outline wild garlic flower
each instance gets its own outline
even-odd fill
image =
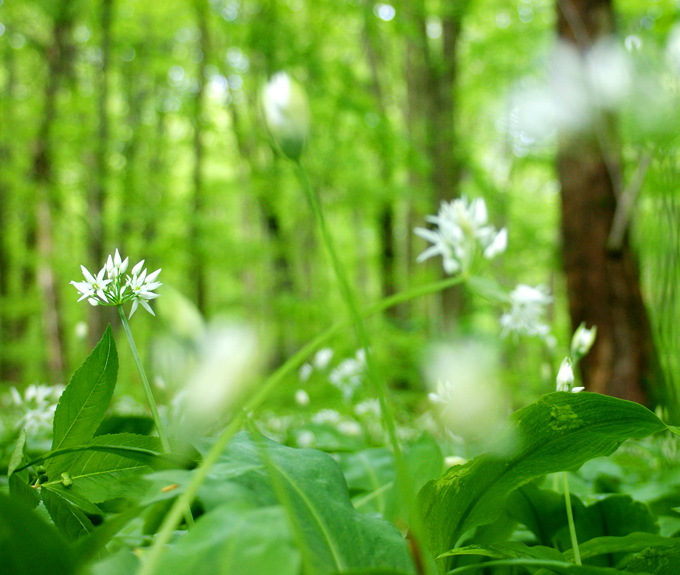
[[[445,272],[449,274],[464,273],[469,270],[474,261],[480,253],[489,260],[506,250],[507,244],[507,229],[496,230],[493,226],[489,225],[486,204],[482,198],[477,198],[470,201],[464,196],[447,203],[443,201],[437,216],[427,216],[425,220],[436,225],[438,229],[415,228],[415,233],[433,244],[417,258],[418,263],[441,254]]]
[[[576,330],[573,335],[571,343],[571,353],[577,362],[586,355],[590,350],[595,341],[597,329],[596,330],[596,325],[589,329],[585,327],[585,322],[582,322]]]
[[[562,362],[556,378],[556,390],[561,391],[577,393],[583,390],[585,387],[573,387],[574,380],[574,376],[571,359],[567,356]]]
[[[554,300],[548,293],[544,286],[531,287],[520,283],[510,294],[511,309],[500,318],[500,322],[502,329],[501,335],[504,337],[512,333],[519,335],[534,336],[545,338],[549,335],[550,329],[548,325],[544,323],[543,319],[546,312],[546,307]]]
[[[70,282],[78,291],[81,295],[78,301],[85,299],[92,305],[118,306],[128,302],[133,302],[129,318],[131,318],[140,303],[150,314],[155,315],[147,302],[160,296],[153,291],[162,285],[160,282],[155,281],[162,269],[159,269],[147,276],[147,270],[143,269],[144,259],[131,269],[131,275],[125,275],[129,262],[129,257],[123,261],[117,249],[114,256],[109,255],[106,264],[94,277],[85,266],[80,266],[86,281],[78,282],[74,281]]]
[[[64,389],[63,386],[29,385],[22,396],[14,387],[9,388],[13,405],[22,413],[18,425],[26,430],[27,434],[33,437],[47,437],[51,435],[53,419],[60,396]]]

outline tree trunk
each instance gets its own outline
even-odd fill
[[[648,383],[654,355],[650,326],[641,293],[637,261],[629,245],[627,233],[615,251],[607,247],[620,189],[620,145],[616,137],[613,119],[603,115],[589,133],[563,133],[560,138],[557,160],[557,169],[561,185],[563,253],[572,329],[584,321],[588,327],[597,325],[597,338],[591,351],[581,364],[583,380],[588,390],[649,404],[652,400]],[[560,40],[574,46],[584,56],[596,40],[613,32],[614,15],[611,0],[558,0],[558,31]]]

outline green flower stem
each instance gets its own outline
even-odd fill
[[[302,365],[307,358],[343,330],[351,326],[352,321],[343,321],[335,324],[320,334],[302,348],[266,379],[262,385],[257,387],[258,390],[235,416],[219,437],[195,471],[187,488],[177,499],[166,516],[159,530],[154,543],[139,570],[137,575],[152,575],[157,565],[164,547],[170,541],[173,532],[181,520],[183,511],[191,504],[210,469],[216,462],[230,440],[241,427],[248,413],[257,409],[280,383]],[[459,276],[410,289],[384,299],[363,311],[362,317],[367,318],[404,302],[420,297],[438,292],[463,282],[463,277]]]
[[[578,543],[575,526],[570,497],[570,492],[568,482],[568,476],[567,471],[563,472],[564,489],[565,501],[567,513],[569,529],[572,547],[573,548],[575,561],[578,566],[582,565]]]
[[[294,163],[298,175],[330,259],[343,296],[350,312],[359,345],[364,351],[366,361],[367,377],[378,399],[383,420],[394,456],[397,478],[397,488],[401,502],[411,523],[411,531],[416,545],[421,546],[425,540],[425,531],[420,512],[415,507],[415,494],[410,476],[396,432],[396,423],[387,399],[388,390],[383,378],[379,375],[373,360],[369,340],[354,292],[351,286],[345,269],[337,253],[332,236],[329,232],[317,194],[312,187],[305,170],[298,159]]]
[[[141,377],[144,389],[160,439],[163,451],[167,453],[171,451],[168,439],[158,411],[156,403],[147,377],[144,369],[127,319],[122,305],[117,306],[124,330],[128,339],[137,368]]]

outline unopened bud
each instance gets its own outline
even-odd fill
[[[294,161],[299,160],[309,136],[310,126],[310,114],[308,101],[304,89],[285,72],[276,72],[262,90],[262,106],[265,123],[271,137],[275,144],[285,156]]]
[[[574,333],[571,343],[571,353],[577,362],[588,353],[592,346],[595,340],[597,330],[595,325],[589,329],[585,327],[585,322],[582,322]]]
[[[564,391],[569,392],[574,381],[574,376],[571,364],[571,360],[567,356],[562,362],[556,378],[557,387],[557,391]]]

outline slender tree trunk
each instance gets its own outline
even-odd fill
[[[205,263],[206,255],[204,247],[205,236],[204,232],[205,224],[205,196],[203,172],[205,151],[203,142],[205,98],[205,84],[206,80],[205,67],[209,52],[209,44],[207,14],[207,3],[201,0],[196,0],[195,5],[197,22],[200,35],[198,47],[202,56],[197,68],[198,88],[194,98],[194,116],[193,147],[194,153],[192,223],[190,230],[190,241],[192,261],[191,266],[191,277],[195,280],[196,290],[196,305],[203,315],[206,311],[206,267]]]
[[[35,185],[35,218],[36,228],[35,243],[38,256],[36,273],[37,281],[42,298],[43,313],[42,322],[46,345],[48,373],[52,382],[60,384],[63,380],[63,369],[62,328],[59,315],[59,300],[51,262],[53,250],[53,166],[51,132],[56,115],[56,100],[59,86],[67,70],[69,54],[69,37],[72,24],[67,5],[63,5],[61,15],[55,19],[52,32],[52,40],[46,50],[47,68],[47,80],[42,117],[35,144],[33,160],[33,181]]]
[[[589,133],[563,133],[560,138],[557,160],[557,169],[561,185],[563,253],[572,329],[584,321],[587,326],[597,326],[597,338],[593,348],[581,365],[586,389],[648,404],[652,401],[648,379],[654,362],[654,351],[650,326],[641,293],[637,261],[626,236],[616,249],[607,248],[620,190],[620,145],[617,141],[613,119],[602,116]],[[611,0],[558,0],[558,31],[560,40],[569,43],[585,57],[589,48],[598,39],[612,33],[614,26],[614,14]]]
[[[107,184],[107,152],[109,137],[108,106],[109,100],[109,74],[111,29],[113,0],[102,0],[100,9],[101,43],[101,66],[97,73],[98,107],[98,130],[96,144],[94,151],[94,168],[88,201],[89,247],[89,260],[91,265],[98,269],[104,262],[104,236],[103,215]],[[102,312],[102,307],[91,308],[88,320],[89,328],[89,341],[91,346],[95,346],[104,332],[107,322],[107,314]],[[122,249],[123,245],[117,246]]]

